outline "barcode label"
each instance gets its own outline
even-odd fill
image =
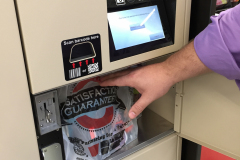
[[[95,64],[89,64],[88,67],[88,73],[91,74],[89,73],[94,73],[99,71],[99,67],[98,63],[93,63]]]
[[[71,79],[76,78],[81,76],[81,68],[79,68],[81,67],[69,70],[69,79]]]

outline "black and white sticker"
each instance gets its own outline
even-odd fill
[[[100,34],[93,34],[95,35],[90,35],[88,36],[71,39],[65,40],[63,40],[61,44],[62,50],[63,60],[65,79],[67,81],[82,77],[102,71],[101,47]]]

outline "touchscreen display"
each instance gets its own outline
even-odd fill
[[[145,43],[156,40],[165,38],[161,21],[157,5],[153,6],[152,6],[135,9],[121,11],[108,13],[108,19],[116,51],[117,50],[118,50]]]

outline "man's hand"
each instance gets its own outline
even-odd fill
[[[160,64],[156,64],[143,67],[133,70],[128,70],[120,72],[115,73],[101,78],[102,83],[101,81],[100,85],[103,86],[129,86],[134,88],[138,90],[138,92],[142,94],[141,98],[134,104],[129,112],[129,117],[132,119],[136,118],[136,116],[140,114],[150,103],[167,93],[170,88],[174,83],[172,80],[174,78],[170,77],[169,73],[165,73],[164,66],[162,63],[158,63]]]
[[[211,72],[200,60],[197,55],[195,51],[193,41],[185,47],[173,55],[164,62],[147,66],[138,69],[132,70],[128,70],[112,74],[101,78],[100,86],[128,86],[133,87],[139,91],[142,95],[140,99],[134,104],[129,113],[129,117],[133,119],[138,115],[153,101],[167,93],[171,86],[176,83],[185,79],[193,77],[206,72]]]

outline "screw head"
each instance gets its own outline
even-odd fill
[[[41,103],[41,101],[37,102],[40,103]]]
[[[43,125],[39,125],[42,127],[43,127]]]

